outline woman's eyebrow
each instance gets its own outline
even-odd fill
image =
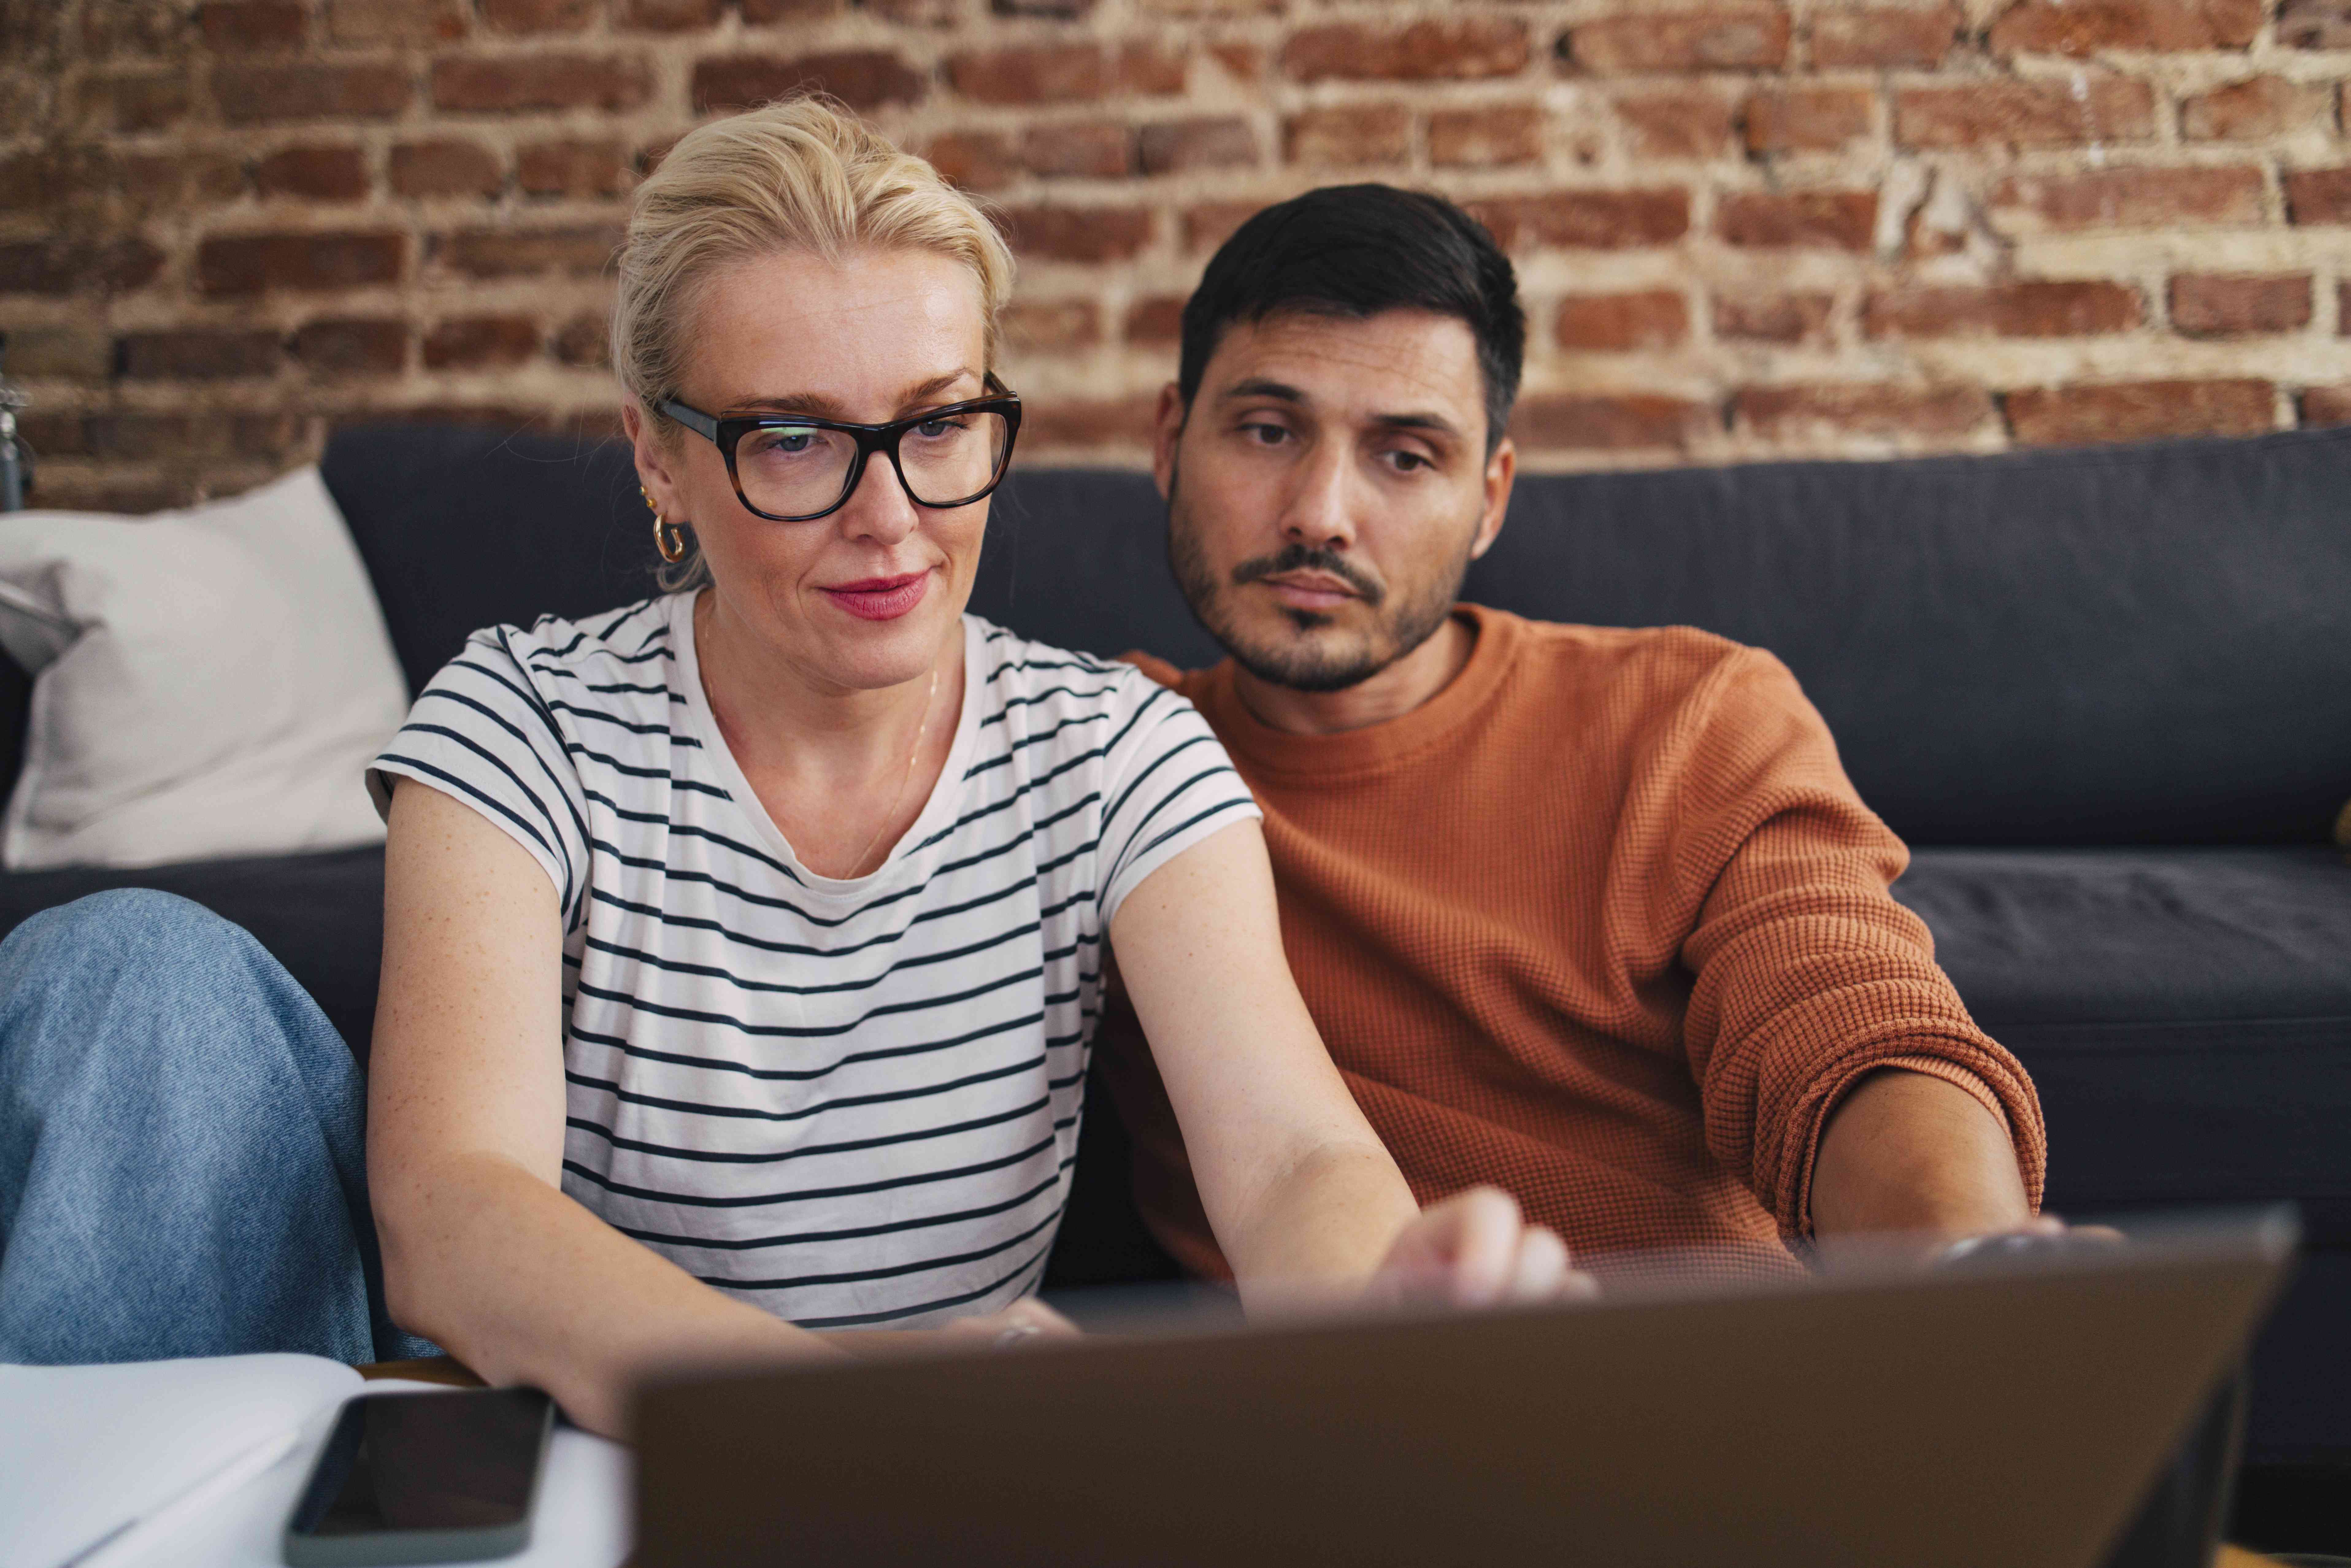
[[[744,413],[795,413],[847,423],[859,423],[839,399],[824,393],[812,392],[748,397],[730,402],[728,408]],[[914,407],[967,379],[979,380],[977,372],[961,367],[907,389],[899,397],[895,406],[902,410]]]

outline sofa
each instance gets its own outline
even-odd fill
[[[2253,1354],[2249,1458],[2273,1466],[2351,1461],[2351,867],[2327,834],[2351,792],[2351,430],[2058,452],[1522,478],[1501,540],[1471,574],[1468,597],[1537,618],[1620,624],[1692,623],[1773,651],[1793,669],[1832,727],[1858,791],[1915,849],[1896,895],[1924,917],[1968,1006],[2033,1072],[2048,1115],[2050,1206],[2074,1218],[2184,1206],[2297,1202],[2308,1233],[2306,1261]],[[475,626],[606,608],[653,591],[651,533],[624,446],[410,423],[337,431],[321,463],[372,580],[410,688],[420,688]],[[1147,477],[1127,472],[1017,470],[997,499],[973,609],[1035,638],[1108,654],[1140,646],[1187,664],[1216,657],[1165,570],[1163,510]],[[249,928],[308,989],[363,1058],[372,1017],[381,934],[381,852],[367,849],[124,871],[71,870],[0,874],[0,927],[100,887],[145,884],[185,894]],[[1134,1219],[1121,1133],[1105,1094],[1094,1098],[1052,1288],[1166,1276],[1170,1267]],[[27,683],[0,669],[0,776],[15,777]]]

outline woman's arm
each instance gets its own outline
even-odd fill
[[[1152,873],[1121,904],[1111,930],[1118,967],[1179,1122],[1204,1207],[1250,1310],[1331,1301],[1366,1294],[1434,1298],[1466,1304],[1554,1296],[1581,1286],[1556,1236],[1521,1224],[1514,1202],[1491,1187],[1472,1190],[1421,1213],[1394,1161],[1363,1115],[1327,1052],[1285,962],[1268,857],[1259,828],[1253,821],[1218,831]]]
[[[385,949],[369,1080],[368,1169],[392,1313],[405,1326],[434,1339],[493,1383],[529,1383],[548,1389],[578,1422],[608,1434],[622,1429],[629,1385],[643,1371],[665,1362],[830,1355],[823,1341],[708,1287],[604,1223],[559,1190],[565,1122],[560,917],[554,887],[528,853],[471,808],[429,787],[402,780],[392,800],[387,851]]]

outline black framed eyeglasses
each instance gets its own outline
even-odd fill
[[[668,398],[658,410],[713,443],[724,457],[737,495],[747,510],[770,520],[790,522],[819,519],[841,508],[853,494],[873,453],[885,453],[905,492],[918,506],[943,510],[982,500],[998,486],[1008,469],[1021,415],[1021,401],[991,373],[984,380],[990,395],[934,409],[889,423],[864,424],[788,413],[716,417]]]

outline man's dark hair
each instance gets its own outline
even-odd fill
[[[1375,183],[1319,188],[1255,214],[1216,252],[1182,314],[1179,389],[1187,411],[1225,329],[1293,311],[1364,319],[1391,309],[1417,309],[1460,319],[1475,336],[1484,386],[1489,453],[1500,442],[1516,395],[1523,361],[1525,324],[1511,266],[1482,225],[1444,199]]]

